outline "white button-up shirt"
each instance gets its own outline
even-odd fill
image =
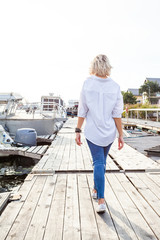
[[[116,136],[116,127],[115,122],[113,118],[120,118],[123,111],[123,98],[121,93],[120,86],[113,80],[109,77],[105,79],[92,75],[85,80],[81,91],[78,109],[78,117],[86,118],[86,124],[84,130],[84,134],[87,139],[93,143],[100,146],[107,146],[115,140]]]

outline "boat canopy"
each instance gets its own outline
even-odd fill
[[[0,93],[0,103],[2,103],[12,101],[19,101],[23,99],[23,98],[20,94],[11,92],[12,93]]]

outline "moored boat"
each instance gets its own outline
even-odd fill
[[[51,94],[48,96],[42,96],[40,103],[35,103],[27,104],[27,109],[19,103],[24,99],[18,94],[14,93],[10,93],[2,94],[1,92],[0,97],[0,124],[6,129],[7,129],[11,136],[15,136],[16,132],[19,128],[31,128],[35,129],[38,135],[45,135],[52,134],[57,131],[57,127],[55,123],[58,122],[65,122],[67,118],[66,117],[66,112],[63,100],[59,97],[54,96]]]

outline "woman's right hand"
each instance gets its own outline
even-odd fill
[[[122,136],[121,135],[118,139],[118,150],[121,150],[122,149],[124,145],[124,141]]]
[[[76,137],[75,140],[77,144],[77,145],[81,146],[82,142],[81,141],[81,134],[80,133],[76,133]]]

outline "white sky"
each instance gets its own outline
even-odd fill
[[[51,92],[60,95],[66,102],[70,99],[78,99],[83,82],[88,75],[88,71],[91,60],[98,54],[107,54],[113,67],[111,77],[120,84],[122,90],[126,90],[129,88],[139,88],[143,83],[146,77],[160,77],[160,0],[58,0],[13,0],[0,0],[0,92],[18,92],[24,97],[30,101],[40,101],[41,95],[47,95]]]

